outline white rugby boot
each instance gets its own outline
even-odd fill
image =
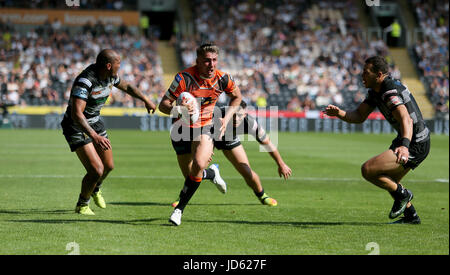
[[[212,181],[213,183],[221,193],[225,194],[227,190],[227,185],[220,175],[219,169],[219,165],[217,164],[213,164],[208,167],[211,169],[215,172],[215,176],[213,180]]]

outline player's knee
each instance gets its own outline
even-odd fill
[[[104,172],[104,165],[102,164],[98,164],[94,166],[88,171],[89,176],[95,180],[97,180],[101,178]]]
[[[208,164],[208,160],[194,160],[192,166],[193,170],[196,170],[200,171],[206,169]]]
[[[361,167],[361,173],[364,179],[365,178],[366,180],[370,180],[371,176],[372,178],[372,174],[371,170],[372,170],[369,163],[367,162],[365,162]]]
[[[114,163],[107,163],[109,164],[105,164],[104,167],[104,172],[103,172],[104,174],[107,173],[111,172],[114,168]]]

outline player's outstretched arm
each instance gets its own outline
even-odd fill
[[[345,111],[336,106],[332,105],[329,105],[325,108],[324,113],[329,116],[336,117],[337,117],[342,120],[349,123],[361,123],[365,121],[374,108],[363,102],[359,105],[357,109],[352,111]]]
[[[222,123],[220,130],[219,140],[220,139],[221,139],[224,134],[229,121],[237,111],[238,110],[242,100],[242,96],[239,87],[236,87],[231,93],[227,94],[230,98],[229,108],[227,110],[223,119],[219,119]]]
[[[278,165],[278,173],[280,177],[284,177],[285,180],[289,178],[291,176],[292,172],[291,168],[284,162],[279,152],[272,142],[271,141],[269,137],[265,137],[267,138],[261,142],[261,145],[263,145],[270,155]]]
[[[133,97],[137,98],[144,102],[146,108],[149,114],[150,113],[154,113],[156,109],[156,105],[143,94],[142,93],[138,88],[132,85],[127,82],[122,80],[115,86],[119,89],[125,92]]]

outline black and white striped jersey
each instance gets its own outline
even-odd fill
[[[69,102],[65,115],[65,117],[71,119],[71,104],[74,97],[79,98],[86,101],[86,106],[83,114],[87,119],[89,124],[96,123],[99,119],[101,109],[107,100],[112,90],[112,86],[117,86],[120,82],[120,78],[117,76],[105,79],[106,80],[100,80],[96,72],[96,64],[91,64],[77,76],[73,84]]]
[[[423,142],[429,140],[430,136],[430,132],[425,123],[418,105],[413,96],[406,86],[399,81],[388,77],[383,82],[379,93],[370,88],[367,97],[363,102],[374,108],[378,108],[385,118],[397,132],[400,136],[400,122],[395,120],[392,112],[398,105],[405,105],[411,118],[413,121],[413,131],[412,142]]]
[[[233,119],[231,119],[222,139],[222,141],[229,141],[238,140],[238,135],[248,134],[252,136],[260,143],[261,143],[265,140],[267,136],[265,131],[257,121],[255,118],[247,114],[246,113],[245,117],[240,124],[236,128],[233,124]],[[228,106],[221,106],[220,109],[223,118],[225,116],[226,108]],[[219,125],[221,124],[216,124]]]

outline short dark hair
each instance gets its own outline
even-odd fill
[[[246,109],[247,105],[247,104],[243,99],[240,104],[240,106],[242,109]]]
[[[219,52],[219,48],[213,43],[205,43],[198,47],[196,50],[197,57],[202,56],[203,56],[208,52],[216,53],[218,56]]]
[[[118,55],[114,50],[110,49],[103,49],[97,56],[96,60],[96,64],[103,66],[107,64],[108,63],[113,63],[115,59]]]
[[[371,64],[372,66],[372,71],[375,73],[381,72],[384,74],[388,73],[389,71],[389,65],[385,59],[381,56],[373,56],[366,59],[365,63],[367,64]]]

